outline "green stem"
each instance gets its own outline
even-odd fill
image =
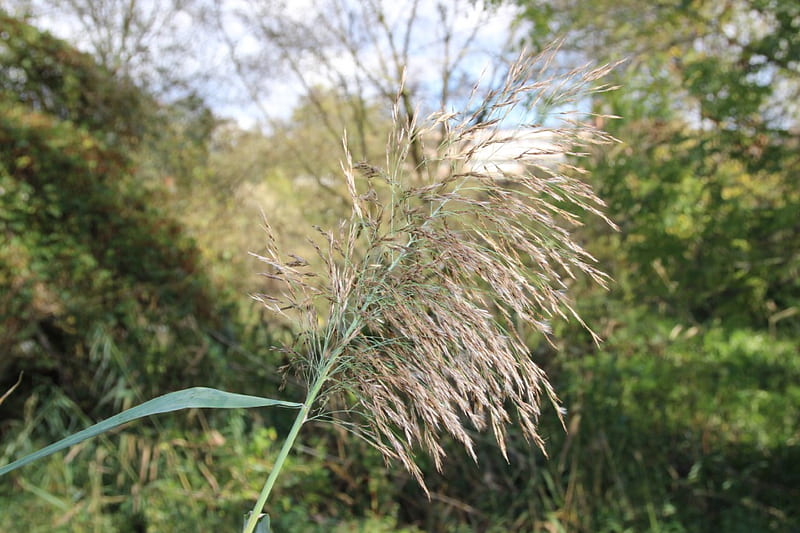
[[[309,411],[321,389],[339,353],[332,353],[324,367],[309,390],[305,401],[299,410],[293,425],[280,451],[275,463],[244,528],[242,533],[253,533],[271,491],[287,457],[293,446],[301,427],[307,420]]]
[[[293,425],[282,447],[271,472],[264,486],[245,526],[243,533],[253,533],[273,486],[288,455],[296,439],[300,429],[307,419],[310,402],[306,401],[300,409]]]

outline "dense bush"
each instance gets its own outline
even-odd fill
[[[4,17],[0,62],[4,83],[0,97],[0,342],[4,355],[0,364],[0,388],[7,389],[24,370],[23,387],[2,406],[4,417],[18,418],[24,398],[38,387],[56,387],[92,416],[106,415],[133,401],[190,383],[218,382],[225,364],[226,347],[213,339],[229,326],[229,307],[207,280],[196,246],[173,217],[155,203],[133,176],[125,145],[111,140],[122,138],[135,143],[134,113],[118,122],[104,115],[131,111],[126,95],[130,88],[95,66],[88,57],[22,23]]]

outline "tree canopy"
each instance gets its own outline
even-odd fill
[[[595,172],[602,196],[609,202],[611,215],[622,227],[618,248],[606,254],[620,254],[620,287],[633,302],[644,302],[693,322],[724,319],[727,324],[770,324],[798,325],[796,309],[800,301],[800,233],[796,215],[800,210],[800,191],[797,186],[800,166],[800,36],[800,6],[792,1],[737,0],[733,2],[675,1],[644,4],[634,1],[585,3],[568,0],[545,2],[520,0],[526,18],[533,22],[531,36],[534,43],[545,43],[557,37],[565,38],[563,62],[597,58],[629,58],[617,74],[620,90],[598,95],[591,104],[594,111],[623,117],[605,124],[626,146],[597,154]]]

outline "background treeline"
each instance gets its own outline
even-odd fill
[[[546,368],[568,412],[566,433],[553,412],[543,415],[549,460],[520,436],[512,436],[507,465],[490,435],[480,441],[478,466],[454,446],[441,476],[428,464],[429,500],[397,465],[388,465],[366,445],[330,426],[315,425],[285,468],[270,509],[275,531],[797,531],[800,527],[800,150],[800,5],[793,1],[671,2],[518,0],[517,36],[533,49],[564,37],[556,68],[627,58],[608,81],[622,87],[577,105],[620,118],[598,124],[623,142],[599,149],[582,161],[620,232],[588,218],[578,235],[615,282],[608,293],[578,279],[570,288],[579,313],[606,341],[598,347],[578,324],[554,322],[554,347],[532,334],[531,355]],[[135,39],[96,40],[89,55],[37,28],[34,19],[0,12],[0,395],[22,377],[20,385],[0,406],[0,464],[157,394],[197,385],[295,400],[298,384],[278,376],[285,357],[271,347],[288,339],[288,327],[250,301],[246,294],[269,289],[245,252],[259,249],[261,209],[281,236],[302,248],[308,227],[333,221],[343,212],[345,193],[337,174],[343,128],[355,157],[380,163],[398,78],[397,65],[414,64],[414,52],[395,46],[381,71],[356,52],[324,10],[348,2],[330,1],[307,15],[313,36],[296,19],[280,26],[308,39],[278,33],[277,15],[248,4],[261,53],[228,57],[245,92],[257,96],[269,77],[257,77],[258,58],[298,80],[303,93],[288,118],[262,115],[267,128],[249,130],[216,116],[193,80],[204,76],[173,67],[187,50],[167,42],[169,54],[133,54]],[[289,422],[279,410],[166,415],[88,442],[0,480],[0,531],[235,531],[272,464]],[[434,92],[409,70],[405,112],[464,103],[463,72],[451,53]],[[365,2],[341,19],[354,36],[374,22],[375,40],[395,38],[375,2]],[[78,0],[53,4],[82,15],[83,24],[114,30],[112,10],[81,11]],[[143,37],[167,30],[132,8],[128,30]],[[207,28],[247,13],[221,13],[210,9],[190,12]],[[445,43],[460,3],[456,2],[436,13]],[[342,53],[350,53],[352,77],[336,71]],[[311,77],[304,69],[311,53],[323,67]],[[498,14],[487,5],[484,22]]]

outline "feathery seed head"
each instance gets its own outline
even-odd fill
[[[370,441],[389,459],[399,460],[424,487],[421,472],[414,459],[418,447],[428,453],[439,468],[445,454],[439,435],[448,433],[476,458],[468,428],[492,431],[504,456],[506,427],[514,421],[530,441],[543,448],[537,425],[543,399],[559,407],[556,395],[522,339],[520,324],[548,335],[551,318],[571,316],[580,321],[567,298],[567,280],[581,273],[604,285],[607,277],[592,266],[593,258],[571,239],[570,227],[580,223],[574,208],[602,217],[600,200],[565,159],[591,144],[615,142],[615,138],[568,117],[558,128],[529,123],[510,132],[501,128],[517,106],[545,102],[559,109],[580,97],[609,87],[591,85],[611,68],[581,69],[555,76],[545,75],[555,51],[533,58],[522,58],[510,68],[504,86],[487,94],[471,114],[437,114],[420,127],[395,113],[395,128],[388,144],[386,168],[353,162],[348,153],[342,167],[352,204],[352,216],[334,231],[321,231],[324,242],[315,246],[325,270],[314,274],[304,259],[279,253],[274,237],[268,232],[268,251],[261,259],[270,267],[269,278],[283,282],[283,295],[259,297],[268,308],[280,313],[295,312],[302,333],[298,338],[296,365],[309,384],[322,383],[316,416],[323,416],[335,398],[349,399],[348,412],[359,417],[336,420]],[[437,139],[438,147],[419,169],[410,167],[411,143]],[[486,156],[503,152],[503,162]]]

